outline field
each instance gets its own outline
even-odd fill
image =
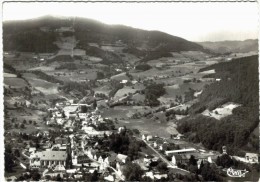
[[[95,91],[95,95],[97,93],[101,93],[107,95],[108,96],[110,91],[112,90],[107,86],[105,86],[107,85],[103,86],[93,89]]]
[[[222,118],[232,114],[232,110],[235,108],[240,106],[239,104],[233,103],[229,102],[231,103],[227,103],[211,111],[207,110],[205,110],[202,114],[206,116],[213,117],[216,119],[220,120]]]
[[[35,75],[31,73],[26,73],[24,74],[24,78],[26,78],[33,87],[41,92],[46,95],[57,94],[58,92],[58,85],[41,79],[36,78],[36,75]]]
[[[129,77],[125,75],[127,74],[125,73],[121,73],[116,75],[115,75],[111,77],[111,79],[120,81],[123,80],[129,80]]]
[[[17,77],[17,75],[9,73],[4,73],[4,77],[7,78],[13,78]]]
[[[118,119],[117,124],[117,126],[125,126],[130,129],[137,129],[141,131],[142,133],[155,135],[163,137],[169,137],[170,134],[177,134],[178,132],[176,129],[176,125],[172,122],[166,122],[154,121],[149,119],[143,118],[145,119],[130,119],[130,118],[134,113],[138,112],[143,113],[147,111],[144,106],[138,106],[132,107],[126,106],[122,106],[120,107],[110,108],[103,111],[102,116],[102,117],[107,118],[105,117],[112,118],[116,118]]]
[[[11,131],[31,133],[35,132],[37,130],[45,130],[45,131],[49,130],[49,127],[45,125],[43,121],[43,117],[46,116],[46,113],[42,111],[38,110],[31,110],[27,108],[22,108],[18,109],[12,110],[12,115],[10,119],[11,121],[11,118],[16,118],[18,119],[14,121],[14,125],[15,123],[20,124],[22,124],[25,119],[26,121],[25,128],[23,129],[19,128],[21,127],[10,129],[12,130],[8,130]],[[32,124],[28,124],[30,119],[33,123],[34,121],[38,124],[34,125],[32,122]],[[11,122],[9,121],[7,120],[7,122]]]
[[[5,77],[4,80],[4,84],[8,86],[10,86],[14,88],[23,88],[29,85],[27,83],[24,79],[13,77]]]
[[[132,94],[136,92],[138,90],[134,89],[130,88],[132,87],[125,87],[117,91],[114,97],[116,98],[120,98],[129,94],[129,93],[133,93]]]

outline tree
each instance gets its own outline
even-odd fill
[[[15,149],[14,154],[16,157],[20,157],[20,153],[18,149]]]
[[[97,75],[97,80],[99,80],[105,78],[105,76],[103,72],[99,72],[98,70]]]
[[[41,176],[37,170],[33,170],[32,173],[32,180],[35,181],[39,181],[41,178]]]
[[[218,155],[216,162],[216,163],[218,166],[222,166],[223,168],[227,168],[232,166],[233,165],[233,161],[229,155],[227,154],[225,154],[219,157]]]
[[[26,127],[24,126],[26,125],[22,124],[19,126],[23,129]]]
[[[86,105],[82,105],[81,108],[80,108],[82,113],[86,113],[88,110],[87,106]]]
[[[23,123],[23,124],[27,124],[27,122],[24,118]]]
[[[19,127],[19,124],[17,123],[15,123],[14,127],[17,128]]]
[[[89,181],[98,181],[99,180],[98,177],[98,173],[96,169],[91,176],[91,180]]]
[[[206,165],[205,163],[201,169],[201,174],[204,180],[209,181],[222,181],[220,176],[217,175],[217,171],[216,171],[211,167],[210,163],[206,163]]]
[[[5,154],[5,171],[8,172],[12,172],[13,170],[14,165],[13,158],[11,151],[11,150],[10,146],[6,146],[4,156]]]
[[[56,181],[62,181],[62,179],[59,173],[56,177]]]
[[[96,109],[97,105],[97,101],[95,99],[93,103],[93,108]]]
[[[191,155],[189,160],[189,164],[192,165],[197,165],[197,161],[193,155]]]
[[[144,172],[138,164],[132,163],[128,163],[126,166],[125,171],[124,169],[123,173],[126,179],[124,180],[129,181],[141,181],[141,178],[144,173]]]
[[[157,170],[162,173],[166,172],[168,168],[167,169],[167,164],[164,162],[160,162],[157,166]]]
[[[32,124],[32,120],[29,120],[29,124]]]

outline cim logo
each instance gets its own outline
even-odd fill
[[[234,169],[230,167],[229,169],[228,167],[227,174],[228,176],[233,177],[245,177],[245,174],[249,172],[250,171],[245,170],[247,169],[241,170]]]

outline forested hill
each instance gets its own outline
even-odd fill
[[[225,53],[231,53],[229,52],[238,53],[245,53],[253,51],[256,52],[258,51],[258,40],[256,39],[247,39],[249,40],[239,41],[228,41],[210,42],[197,42],[204,47],[214,51],[215,52],[224,54]]]
[[[190,140],[194,142],[200,142],[210,149],[220,150],[223,145],[225,145],[229,147],[231,151],[235,149],[237,151],[242,148],[246,150],[258,151],[259,147],[258,141],[258,137],[251,133],[258,126],[259,120],[259,94],[258,90],[259,86],[258,77],[258,56],[252,56],[243,58],[235,59],[230,62],[221,63],[202,69],[202,71],[215,69],[216,74],[208,75],[208,77],[218,78],[222,80],[206,86],[199,98],[199,102],[193,105],[189,110],[190,116],[179,122],[178,129],[181,133],[187,134]],[[242,105],[233,110],[233,114],[218,120],[212,117],[207,117],[201,114],[200,113],[207,109],[212,110],[228,102],[234,102]]]
[[[88,43],[108,44],[112,44],[119,41],[129,47],[141,47],[149,51],[165,52],[176,51],[174,52],[183,51],[207,51],[200,45],[196,43],[188,41],[184,39],[161,32],[157,31],[148,31],[120,25],[109,25],[93,20],[82,18],[65,18],[61,19],[55,17],[48,16],[30,20],[3,22],[3,36],[4,50],[7,51],[11,50],[12,51],[43,52],[49,51],[50,52],[54,52],[58,49],[53,43],[57,37],[56,29],[62,27],[71,27],[75,30],[74,34],[79,42],[79,46],[83,49],[87,47]],[[49,31],[41,31],[41,27],[46,29]]]

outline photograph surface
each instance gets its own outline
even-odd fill
[[[155,3],[143,2],[11,2],[5,1],[3,5],[2,25],[3,61],[2,75],[3,83],[3,156],[3,180],[8,181],[150,181],[158,182],[169,181],[259,181],[259,92],[258,55],[259,15],[257,2],[159,2]]]

